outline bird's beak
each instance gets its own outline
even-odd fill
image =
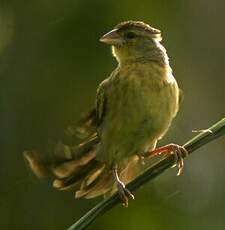
[[[120,36],[117,30],[118,29],[113,29],[113,30],[107,33],[100,38],[100,42],[101,42],[111,45],[122,45],[124,43],[124,39]]]

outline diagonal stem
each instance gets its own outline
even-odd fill
[[[66,230],[81,230],[86,228],[98,217],[107,211],[120,202],[119,196],[117,192],[114,195],[104,200],[99,203],[76,222]],[[200,133],[188,141],[183,146],[189,153],[189,154],[193,152],[202,146],[220,137],[221,136],[225,135],[225,117],[205,131]],[[153,179],[162,173],[166,170],[173,166],[175,159],[173,155],[170,155],[156,163],[128,184],[127,187],[130,191],[134,191],[144,184]]]

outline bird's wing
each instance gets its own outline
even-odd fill
[[[93,108],[84,116],[77,122],[75,124],[71,124],[66,127],[65,132],[68,136],[74,136],[74,135],[80,139],[85,139],[91,136],[96,133],[97,122],[96,117],[96,108]]]
[[[179,87],[179,107],[181,105],[184,99],[184,95],[183,90],[182,91]]]
[[[54,179],[53,184],[54,187],[60,190],[67,190],[73,188],[78,189],[75,197],[84,197],[89,198],[100,195],[110,190],[113,184],[111,173],[111,171],[107,171],[105,163],[101,162],[96,159],[96,154],[97,146],[100,140],[97,131],[98,126],[102,124],[105,115],[106,107],[106,89],[104,81],[100,85],[97,91],[96,102],[95,108],[93,109],[77,123],[68,127],[65,131],[73,140],[76,135],[82,140],[79,144],[68,143],[63,140],[52,143],[48,150],[50,156],[48,157],[32,150],[25,151],[24,155],[28,163],[32,170],[38,177],[42,177],[52,175]]]
[[[65,133],[69,136],[75,136],[79,138],[80,139],[85,139],[91,136],[96,135],[97,131],[97,127],[102,123],[104,115],[105,115],[106,107],[105,83],[105,81],[100,84],[100,85],[97,91],[95,108],[92,109],[76,123],[68,125],[65,130]]]
[[[100,85],[97,91],[96,100],[96,116],[97,126],[100,126],[103,121],[106,111],[106,104],[107,100],[105,90],[105,85],[106,81],[103,81]]]

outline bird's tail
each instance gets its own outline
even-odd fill
[[[51,157],[45,157],[35,151],[25,151],[24,156],[35,175],[40,178],[45,177],[50,175],[53,179],[53,186],[59,190],[66,190],[75,189],[75,198],[91,198],[108,193],[112,194],[115,190],[115,187],[112,172],[108,165],[102,162],[99,162],[96,158],[96,151],[99,140],[97,136],[90,138],[77,146],[69,146],[60,142],[55,146],[54,153]],[[138,165],[139,158],[137,156],[133,156],[127,160],[120,162],[119,169],[120,178],[125,184],[132,180],[139,172]]]

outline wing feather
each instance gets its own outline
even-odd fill
[[[104,81],[99,87],[97,91],[96,100],[96,106],[97,126],[100,126],[104,119],[104,117],[106,113],[106,106],[107,100],[105,90],[105,86]]]

